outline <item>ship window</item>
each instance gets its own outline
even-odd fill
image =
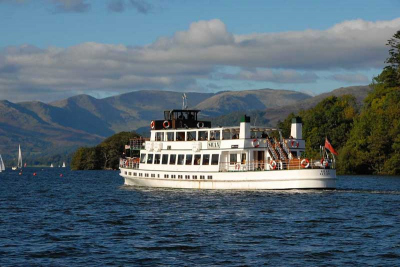
[[[246,153],[242,153],[241,156],[241,164],[245,164],[246,162]]]
[[[176,178],[176,175],[171,175],[171,178]]]
[[[160,178],[160,174],[157,174],[157,177]]]
[[[197,179],[197,175],[194,175],[193,174],[192,179]]]
[[[144,152],[142,155],[141,153],[140,163],[145,163],[145,159],[146,155]]]
[[[205,179],[205,176],[204,175],[200,175],[200,179]]]
[[[149,177],[149,174],[147,173],[145,173],[145,177]]]
[[[195,141],[196,139],[196,131],[188,131],[187,134],[187,141]]]
[[[129,172],[129,176],[133,175],[131,174],[133,173]]]
[[[151,174],[151,177],[154,178],[155,178],[155,174]]]
[[[206,178],[211,179],[212,179],[212,176],[209,176]]]
[[[230,165],[233,165],[237,163],[237,154],[230,154]]]
[[[136,178],[137,174],[136,171],[135,173],[134,171],[133,176],[135,176]]]
[[[185,179],[190,179],[190,175],[185,175]]]
[[[153,162],[153,154],[148,154],[147,160],[147,164],[152,164]]]
[[[155,135],[156,141],[164,141],[164,132],[156,132],[156,137]]]
[[[162,164],[166,165],[167,163],[168,165],[168,154],[164,154],[163,156],[162,154]]]
[[[218,165],[219,155],[217,154],[212,154],[211,165]]]
[[[210,140],[220,140],[220,131],[218,130],[213,130],[215,131],[210,131]]]
[[[178,179],[182,179],[184,177],[182,175],[178,175]]]
[[[198,134],[198,140],[200,141],[204,141],[208,140],[208,132],[206,131],[199,131]]]
[[[224,130],[223,133],[223,138],[224,140],[231,139],[231,134],[230,130]]]
[[[200,165],[201,161],[201,155],[199,154],[195,154],[194,159],[194,163],[192,164],[196,165]]]
[[[202,164],[205,165],[209,165],[210,157],[210,155],[208,154],[204,154],[203,156],[203,160]]]
[[[192,165],[192,161],[193,155],[189,154],[187,155],[186,156],[186,163],[184,164],[188,165]]]
[[[185,132],[176,132],[176,141],[184,141],[185,139]]]
[[[170,157],[169,165],[170,164],[171,165],[175,165],[176,161],[176,155],[175,154],[171,154]]]
[[[154,160],[154,164],[160,164],[160,160],[161,156],[160,154],[155,154]]]
[[[179,165],[183,165],[184,163],[184,155],[183,154],[179,154],[178,156],[178,160],[177,164]]]
[[[139,177],[142,177],[143,175],[143,173],[139,173]]]
[[[167,141],[174,141],[174,132],[168,132],[166,133],[167,137]]]
[[[125,170],[124,174],[127,175],[127,172]]]

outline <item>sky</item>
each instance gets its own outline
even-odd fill
[[[387,42],[400,27],[400,0],[373,1],[363,0],[308,1],[206,0],[201,1],[173,0],[0,0],[0,98],[16,102],[35,100],[49,102],[80,94],[88,94],[98,98],[139,90],[166,90],[184,92],[214,92],[268,88],[295,90],[314,95],[330,91],[337,88],[371,83],[373,77],[380,73],[388,56]]]

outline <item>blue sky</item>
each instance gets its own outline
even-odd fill
[[[400,0],[378,1],[195,1],[161,0],[157,1],[133,0],[0,0],[0,98],[15,101],[35,100],[52,101],[80,93],[85,93],[100,97],[136,90],[158,89],[162,90],[215,92],[223,90],[239,90],[265,88],[288,89],[317,94],[344,86],[368,84],[375,75],[379,73],[387,56],[386,40],[400,29]]]

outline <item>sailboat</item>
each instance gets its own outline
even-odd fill
[[[12,170],[14,170],[21,169],[23,165],[22,162],[22,157],[21,148],[19,144],[19,151],[18,158],[18,162],[16,167],[14,166],[13,165]]]
[[[50,167],[53,168],[54,167],[52,163],[51,163]]]
[[[63,162],[62,167],[65,168],[66,166],[65,162]]]
[[[5,171],[5,167],[1,154],[0,155],[0,172]]]

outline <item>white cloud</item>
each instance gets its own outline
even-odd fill
[[[258,33],[242,35],[235,35],[229,32],[223,22],[217,19],[192,23],[187,31],[180,31],[169,37],[161,37],[153,43],[143,47],[132,47],[124,45],[113,45],[89,42],[66,48],[51,47],[43,49],[28,45],[16,47],[9,47],[0,51],[0,94],[12,99],[12,90],[25,90],[32,94],[38,90],[38,97],[45,90],[60,93],[91,91],[120,92],[140,89],[203,90],[197,84],[197,80],[210,78],[220,66],[233,66],[242,70],[236,75],[225,75],[225,79],[238,79],[276,82],[281,83],[300,83],[313,82],[318,78],[313,72],[320,70],[342,70],[358,71],[362,69],[381,68],[389,50],[385,45],[387,41],[400,27],[400,18],[389,21],[368,22],[363,20],[345,21],[325,30],[308,30],[295,32],[273,33]],[[337,75],[336,79],[344,78]]]

